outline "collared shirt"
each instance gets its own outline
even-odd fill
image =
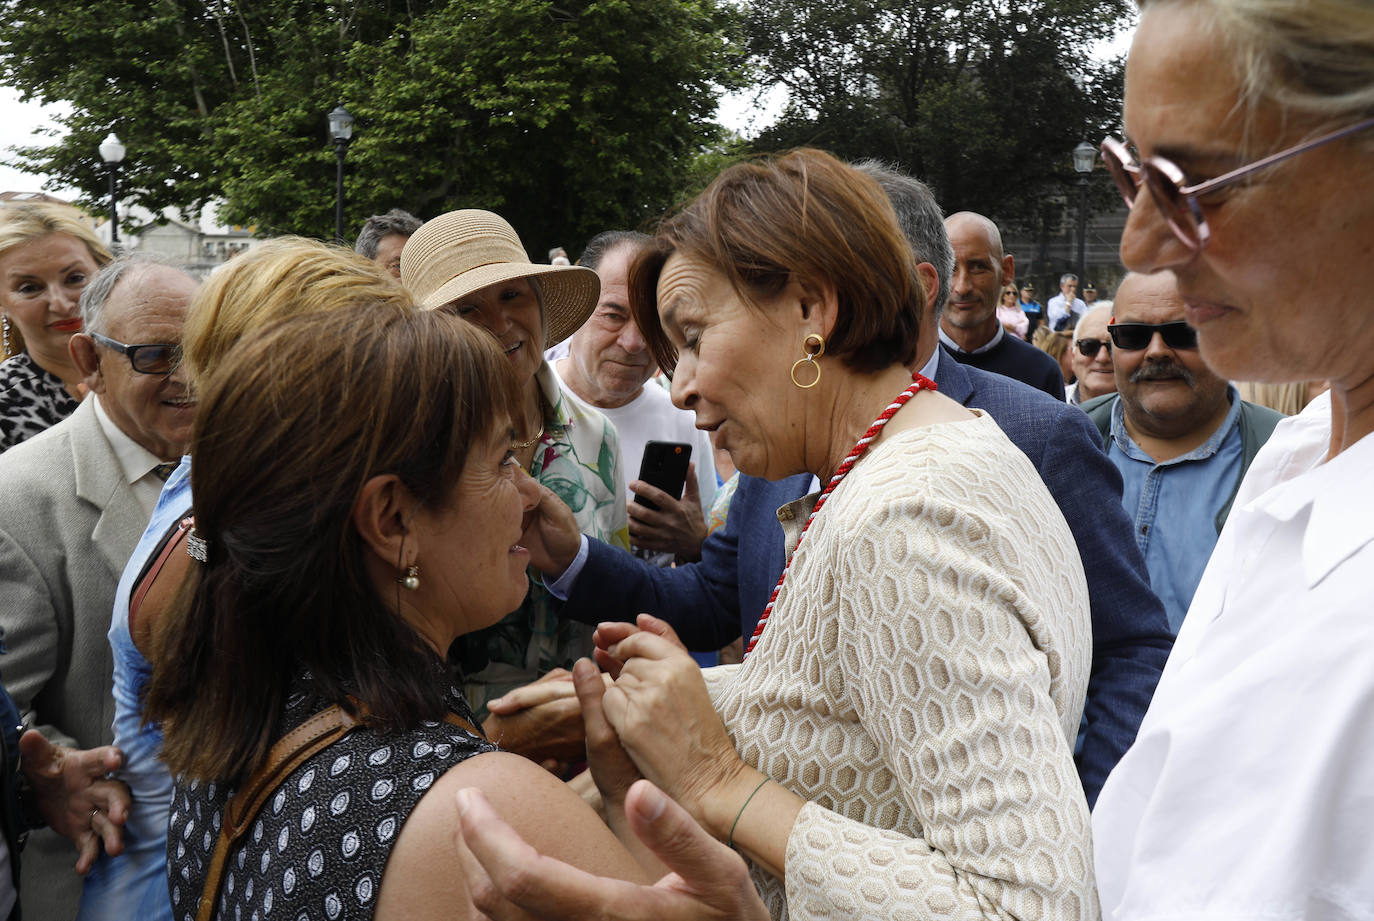
[[[93,396],[95,412],[99,424],[118,460],[125,478],[146,516],[151,517],[165,481],[152,471],[163,462],[132,439],[109,417],[98,394]]]
[[[940,341],[947,347],[956,352],[968,355],[982,354],[991,350],[1001,343],[1006,333],[1005,328],[999,324],[995,333],[987,343],[972,350],[964,350],[941,328],[939,332]]]
[[[1059,330],[1070,327],[1078,321],[1086,311],[1087,304],[1076,296],[1070,305],[1063,295],[1059,294],[1049,300],[1046,306],[1046,318],[1052,329]]]
[[[1137,738],[1106,783],[1094,813],[1095,863],[1104,917],[1116,919],[1253,919],[1282,920],[1374,918],[1374,806],[1369,779],[1374,776],[1374,734],[1369,713],[1374,687],[1374,598],[1369,576],[1374,569],[1374,438],[1369,435],[1325,463],[1331,432],[1331,395],[1323,394],[1296,417],[1282,420],[1248,471]]]
[[[1152,588],[1164,604],[1171,631],[1178,632],[1217,540],[1216,516],[1230,497],[1242,472],[1243,441],[1238,424],[1242,400],[1233,386],[1227,391],[1232,405],[1222,423],[1207,441],[1189,453],[1158,464],[1130,438],[1124,423],[1124,404],[1119,398],[1113,405],[1108,455],[1123,475],[1123,506],[1133,518],[1135,539],[1145,560]]]

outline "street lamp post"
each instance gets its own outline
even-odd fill
[[[126,148],[112,130],[99,146],[99,152],[107,168],[109,179],[111,235],[112,247],[119,243],[117,220],[117,173],[118,167],[126,155]]]
[[[1078,184],[1079,192],[1077,240],[1077,272],[1082,284],[1086,284],[1085,244],[1086,240],[1086,200],[1089,183],[1088,176],[1092,170],[1097,151],[1089,142],[1083,141],[1073,149],[1073,163],[1075,171],[1080,175]]]
[[[343,234],[344,184],[344,166],[346,151],[352,136],[354,117],[339,103],[328,115],[329,133],[334,142],[337,161],[336,208],[335,219],[336,242],[342,244],[344,241]]]

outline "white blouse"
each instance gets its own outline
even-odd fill
[[[1328,393],[1279,426],[1248,472],[1134,744],[1105,784],[1094,814],[1095,859],[1104,915],[1116,919],[1338,919],[1374,917],[1374,647],[1374,436],[1368,436],[1325,463],[1332,426]]]

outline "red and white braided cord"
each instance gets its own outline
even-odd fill
[[[920,390],[937,390],[934,382],[918,373],[913,375],[913,383],[898,395],[894,399],[873,422],[839,466],[825,487],[805,523],[794,548],[755,628],[745,651],[746,656],[753,651],[764,630],[799,547],[809,528],[825,504],[829,496],[863,455],[873,441],[896,412]]]

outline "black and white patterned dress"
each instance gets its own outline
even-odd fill
[[[424,722],[412,730],[384,734],[359,728],[305,762],[266,800],[250,830],[229,854],[215,918],[236,921],[320,919],[358,921],[373,918],[386,863],[407,817],[435,781],[451,767],[476,754],[497,750],[496,746],[448,723]],[[168,881],[174,916],[179,921],[194,921],[230,791],[221,785],[177,781],[168,828]],[[302,681],[288,700],[282,730],[284,735],[329,704],[306,691]],[[472,720],[468,705],[456,688],[449,688],[448,701],[453,712]]]
[[[20,353],[0,363],[0,453],[47,429],[69,416],[80,403],[68,393],[59,378],[40,367],[25,353]]]

